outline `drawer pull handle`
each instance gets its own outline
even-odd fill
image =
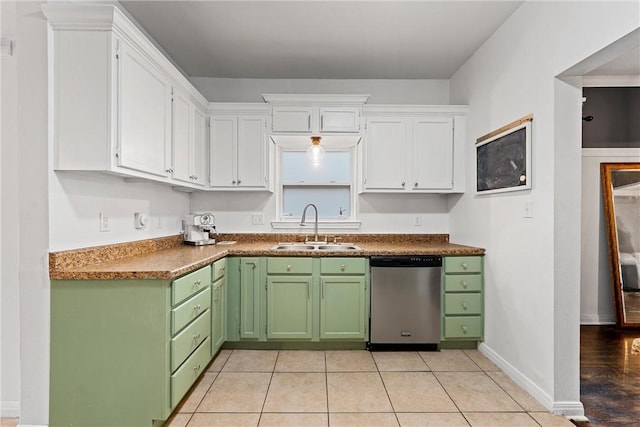
[[[196,374],[200,371],[201,367],[201,366],[199,363],[198,365],[193,367],[193,369]]]
[[[461,327],[462,332],[465,334],[467,333],[467,328],[468,330],[467,326],[463,325]]]
[[[307,299],[311,298],[310,297],[310,291],[311,281],[309,280],[307,280]]]
[[[461,280],[461,286],[465,289],[467,289],[468,285],[467,281],[463,280],[462,282]]]
[[[220,270],[220,275],[224,275],[225,271],[225,267],[221,267]]]
[[[466,302],[462,302],[461,305],[464,311],[465,309],[465,312],[468,308],[468,306]]]
[[[194,341],[197,341],[195,342],[199,341],[200,337],[201,337],[200,333],[197,334],[193,336]]]
[[[287,265],[287,272],[290,272],[291,270],[291,265]]]
[[[344,272],[346,268],[345,264],[342,264],[341,267],[341,271]]]
[[[461,263],[461,267],[465,270],[467,270],[468,266],[467,263]]]
[[[321,296],[323,300],[324,298],[325,284],[325,280],[323,278],[321,285]]]
[[[201,310],[201,306],[200,304],[196,304],[198,305],[194,306],[194,310],[197,312]]]

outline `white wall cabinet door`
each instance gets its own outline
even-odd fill
[[[207,184],[208,173],[208,164],[209,160],[208,153],[208,131],[207,118],[205,112],[194,106],[193,113],[193,147],[190,151],[191,157],[192,182],[197,185],[204,186]]]
[[[197,108],[189,97],[174,87],[173,98],[173,151],[171,172],[174,180],[202,186],[207,183],[207,141],[206,116],[201,110]]]
[[[356,133],[360,131],[360,107],[353,107],[346,106],[342,107],[322,107],[319,109],[320,115],[320,132],[329,133],[335,132],[344,133]]]
[[[212,116],[210,119],[210,186],[217,188],[233,188],[237,187],[237,165],[236,161],[237,157],[237,116],[233,115],[226,116]]]
[[[238,117],[237,124],[238,128],[237,135],[237,183],[239,187],[261,189],[267,187],[266,125],[266,117],[259,115],[242,115]]]
[[[189,99],[180,91],[174,89],[173,98],[173,151],[172,174],[173,179],[185,182],[192,182],[191,161],[190,161],[192,146],[192,140],[193,136],[191,119],[193,106]]]
[[[449,190],[453,188],[453,152],[454,148],[453,133],[453,117],[446,117],[435,116],[414,119],[412,129],[413,160],[412,171],[413,179],[411,185],[411,190],[432,190],[436,189]]]
[[[272,110],[272,132],[283,132],[308,133],[312,131],[312,121],[313,107],[283,107],[276,107],[274,106]]]
[[[169,162],[171,151],[171,86],[169,82],[154,65],[135,49],[121,40],[119,53],[118,108],[119,122],[118,143],[118,166],[161,176],[168,176]]]
[[[367,118],[366,127],[366,134],[364,142],[364,165],[363,190],[404,191],[407,185],[406,180],[406,163],[408,144],[408,133],[411,121],[405,118],[389,117]]]
[[[212,116],[210,122],[211,131],[210,152],[210,183],[212,188],[225,189],[263,190],[268,188],[268,163],[266,129],[267,120],[266,115],[254,114],[224,114]]]

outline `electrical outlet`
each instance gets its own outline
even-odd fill
[[[105,232],[110,231],[110,224],[109,217],[105,214],[101,212],[99,214],[99,227],[101,232]]]
[[[415,216],[414,221],[414,226],[420,226],[422,225],[422,221],[420,216]]]
[[[262,213],[256,213],[252,214],[252,221],[253,225],[263,225],[264,223],[264,214]]]

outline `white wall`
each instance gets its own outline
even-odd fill
[[[512,377],[551,409],[566,414],[582,414],[583,410],[579,400],[579,336],[580,194],[580,87],[575,81],[569,83],[554,79],[565,70],[640,26],[640,13],[637,2],[525,2],[451,79],[451,103],[470,105],[467,120],[467,171],[474,171],[474,142],[476,138],[529,113],[534,114],[532,151],[533,167],[533,187],[530,191],[478,197],[469,192],[451,201],[451,240],[461,243],[482,246],[487,249],[486,270],[485,342],[482,349],[508,372]],[[530,200],[533,205],[533,218],[523,218],[524,202]],[[467,175],[467,188],[474,188],[474,174]]]
[[[430,105],[449,104],[449,80],[407,80],[373,79],[366,80],[354,79],[335,80],[309,79],[239,79],[190,77],[191,82],[209,101],[224,102],[264,102],[261,94],[370,94],[368,104],[415,104]]]
[[[622,149],[609,148],[605,149],[582,149],[582,207],[581,278],[580,311],[580,324],[600,324],[615,323],[615,318],[613,304],[606,232],[603,217],[603,208],[600,175],[600,162],[640,162],[640,149]]]
[[[336,230],[320,228],[321,233],[343,233],[347,232],[368,233],[407,233],[411,234],[434,233],[449,233],[449,221],[447,196],[426,194],[421,195],[367,194],[358,196],[358,217],[362,222],[360,230]],[[272,229],[270,222],[275,219],[276,208],[274,194],[263,192],[238,193],[220,192],[207,193],[199,192],[191,195],[191,211],[205,211],[215,213],[217,231],[221,233],[236,232],[244,232],[265,233],[277,231]],[[252,213],[264,213],[264,225],[252,225]],[[314,233],[311,227],[301,227],[296,230],[287,230],[282,232],[305,234]],[[415,216],[420,216],[422,225],[414,226]]]
[[[15,182],[18,175],[17,162],[18,157],[17,144],[17,56],[1,56],[1,97],[1,111],[0,124],[2,144],[0,146],[0,183],[2,196],[0,214],[0,337],[0,417],[17,417],[19,413],[20,391],[20,342],[18,262],[19,233],[16,225],[18,221],[18,192]],[[15,4],[11,2],[0,2],[0,20],[1,36],[14,40],[16,36],[15,13]]]
[[[128,183],[122,178],[105,174],[66,172],[52,172],[50,178],[50,250],[54,251],[153,238],[177,234],[181,232],[181,217],[189,212],[189,194],[172,190],[169,185],[151,182],[142,182]],[[134,224],[134,212],[141,212],[147,214],[148,222],[144,229],[135,229]],[[111,230],[107,232],[100,232],[99,212],[108,215]]]
[[[18,230],[18,245],[14,249],[18,255],[18,273],[20,324],[20,407],[21,425],[46,425],[48,421],[49,331],[49,304],[50,298],[48,274],[48,258],[49,238],[48,215],[49,206],[48,185],[47,27],[37,2],[16,2],[17,120],[17,140],[8,142],[16,145],[17,155],[15,173],[8,184],[15,186],[18,196],[17,210],[18,216],[12,226]]]

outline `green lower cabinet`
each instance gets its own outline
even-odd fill
[[[320,320],[320,339],[344,339],[361,340],[365,339],[365,316],[366,308],[365,277],[321,277]]]
[[[452,343],[475,343],[483,339],[484,322],[483,269],[483,256],[461,256],[459,257],[444,257],[442,273],[442,326],[441,347],[445,348]]]
[[[260,258],[241,258],[240,263],[240,290],[239,300],[240,308],[240,320],[239,318],[240,332],[240,339],[260,339],[261,309],[260,287],[261,289]]]
[[[297,339],[310,340],[312,336],[312,325],[313,315],[311,281],[311,276],[268,276],[267,281],[267,329],[267,339]]]
[[[212,304],[212,355],[215,355],[222,346],[226,339],[226,281],[224,277],[213,283]]]

